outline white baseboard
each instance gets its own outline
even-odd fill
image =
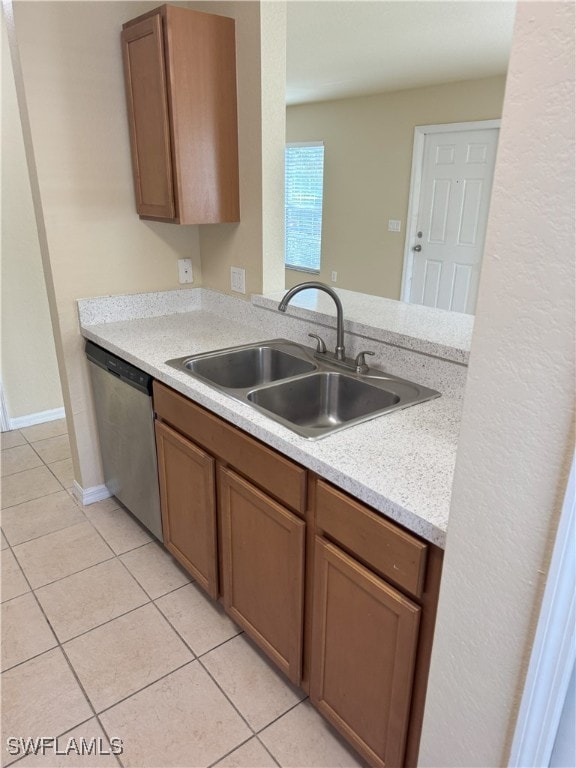
[[[82,505],[86,506],[111,497],[112,495],[104,484],[84,489],[74,480],[72,491],[74,495]]]
[[[9,429],[12,430],[18,429],[60,419],[65,418],[65,409],[62,407],[45,411],[34,413],[19,417],[9,418]]]
[[[10,430],[10,421],[2,383],[0,379],[0,431],[5,432]]]

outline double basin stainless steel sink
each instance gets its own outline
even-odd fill
[[[316,439],[383,414],[437,397],[441,393],[368,367],[366,374],[343,369],[334,361],[304,346],[282,339],[268,341],[179,358],[166,361],[168,365],[182,371],[251,406],[307,439]]]

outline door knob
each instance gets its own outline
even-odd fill
[[[416,252],[421,252],[422,248],[423,247],[419,244],[413,246],[412,250]]]

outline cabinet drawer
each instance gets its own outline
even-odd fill
[[[368,565],[393,582],[417,597],[422,595],[426,569],[427,545],[348,496],[319,480],[316,489],[316,521],[319,528]]]
[[[303,513],[306,506],[306,471],[299,466],[245,434],[171,389],[155,381],[154,386],[154,405],[157,416],[216,456],[224,462],[233,466],[237,471],[250,477],[251,481],[263,488],[273,496],[294,510]]]

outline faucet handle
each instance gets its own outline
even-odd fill
[[[365,357],[367,355],[374,356],[376,352],[370,351],[362,351],[356,356],[355,360],[356,372],[359,373],[365,373],[369,368],[366,362]]]
[[[316,352],[324,354],[327,350],[326,345],[323,339],[319,336],[317,334],[309,333],[308,336],[317,340]]]

